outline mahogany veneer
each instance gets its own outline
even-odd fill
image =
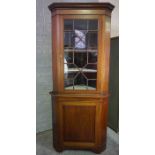
[[[107,115],[108,102],[109,66],[110,44],[110,23],[111,13],[114,7],[114,6],[108,3],[52,3],[49,7],[52,13],[52,60],[53,82],[53,90],[54,91],[50,92],[52,99],[53,128],[53,144],[56,150],[60,152],[66,149],[87,149],[99,153],[106,148],[106,137]],[[76,71],[74,67],[72,70],[73,74],[68,68],[67,73],[64,67],[64,61],[66,44],[64,39],[67,32],[72,32],[75,36],[75,30],[77,29],[65,30],[64,26],[65,21],[72,23],[73,21],[73,27],[76,27],[75,22],[79,22],[79,20],[87,20],[87,29],[83,31],[79,29],[79,32],[84,34],[90,35],[89,32],[95,36],[97,36],[97,48],[96,46],[97,53],[93,56],[97,55],[96,70],[93,68],[88,68],[88,66],[86,71],[80,69],[76,75],[73,80],[73,84],[69,81],[64,83],[64,79],[69,76],[73,76]],[[91,49],[88,46],[94,45],[92,41],[90,41],[96,37],[92,38],[85,38],[90,40],[87,45],[85,42],[81,42],[80,45],[87,46],[86,48],[79,47],[78,51],[79,53],[83,51],[88,54],[82,54],[88,58],[88,56]],[[68,50],[67,57],[73,54],[74,58],[73,57],[74,62],[79,61],[81,62],[82,60],[77,60],[82,58],[76,56],[75,39],[73,39],[74,45],[72,45],[71,54],[69,54],[69,47]],[[97,30],[93,29],[89,28],[93,25],[88,25],[92,21],[98,21],[97,24],[98,25]],[[94,77],[97,73],[96,80],[95,78],[96,83],[92,81],[92,77]],[[87,82],[85,85],[82,76],[86,78]],[[76,78],[77,74],[81,74],[80,79]],[[90,61],[96,61],[91,56]],[[79,88],[78,80],[82,83]],[[80,89],[83,88],[86,90],[76,90],[76,88]],[[72,25],[67,25],[69,29]],[[87,74],[92,76],[85,77]],[[89,60],[86,61],[89,65]],[[90,56],[94,54],[91,53]],[[68,61],[67,64],[69,66]],[[76,64],[77,66],[80,64]]]

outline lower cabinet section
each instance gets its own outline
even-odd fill
[[[94,98],[88,97],[90,98],[84,97],[80,98],[76,97],[63,97],[53,96],[52,99],[53,121],[53,143],[56,150],[60,152],[64,150],[65,149],[88,149],[93,151],[97,153],[99,153],[105,149],[106,145],[106,136],[107,114],[107,110],[108,98]]]

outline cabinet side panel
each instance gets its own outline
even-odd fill
[[[61,130],[62,130],[61,113],[61,105],[62,104],[58,103],[58,98],[53,96],[52,99],[52,113],[53,121],[52,119],[53,123],[53,145],[55,149],[59,152],[61,152],[63,149],[62,136],[61,132],[62,134]]]
[[[101,33],[102,33],[101,42],[103,43],[101,47],[101,57],[102,61],[101,62],[101,66],[104,68],[102,69],[101,67],[101,81],[102,85],[101,86],[101,91],[103,92],[107,92],[108,94],[109,88],[109,66],[110,50],[110,28],[111,22],[110,24],[111,18],[112,17],[106,16],[101,16],[101,21],[102,25],[101,23],[102,28]]]
[[[60,16],[56,15],[57,16],[53,16],[52,19],[52,64],[53,80],[53,91],[58,92],[60,88],[59,86],[60,80],[61,82],[60,78],[61,77],[60,75],[61,73],[60,66],[61,68],[60,63],[60,34],[61,36],[60,31]]]
[[[108,114],[107,116],[108,112],[108,97],[103,100],[100,100],[104,103],[100,105],[102,106],[101,110],[101,115],[100,113],[101,119],[101,141],[100,142],[101,146],[107,145],[106,144],[107,130],[107,118]]]
[[[54,17],[52,17],[52,68],[53,82],[53,90],[56,91],[57,91],[57,83],[56,78],[57,72],[56,57],[56,16]]]
[[[106,145],[107,129],[107,118],[108,102],[108,98],[103,98],[105,99],[100,99],[100,103],[97,106],[97,112],[96,116],[97,118],[96,122],[97,120],[96,129],[96,148],[95,148],[97,152],[100,152],[105,149]]]

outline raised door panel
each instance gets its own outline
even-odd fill
[[[55,103],[52,104],[56,107],[52,109],[57,111],[54,113],[53,120],[58,120],[54,123],[56,123],[54,133],[55,137],[59,138],[58,142],[54,141],[56,150],[57,149],[71,148],[76,149],[76,148],[91,149],[97,149],[101,150],[105,147],[106,137],[107,112],[108,97],[103,99],[99,98],[77,97],[71,97],[67,96],[69,97],[56,97]]]
[[[66,146],[88,146],[86,147],[94,146],[96,142],[96,122],[97,108],[96,103],[98,102],[97,100],[93,101],[89,101],[81,99],[79,99],[79,101],[75,99],[68,99],[65,101],[61,101],[61,124],[63,128],[62,129],[62,139],[65,147]]]
[[[69,142],[95,142],[95,119],[96,107],[94,106],[79,106],[69,105],[63,107],[63,122],[64,126],[63,129],[64,141]]]

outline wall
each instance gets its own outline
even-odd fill
[[[109,97],[108,114],[108,126],[114,130],[114,131],[118,132],[119,128],[119,96],[119,37],[116,37],[111,39],[110,59],[110,72],[109,87],[110,97]]]
[[[51,0],[37,0],[36,11],[37,18],[36,23],[36,53],[36,78],[37,76],[36,85],[36,128],[37,132],[43,131],[48,129],[52,127],[51,103],[50,96],[48,92],[51,91],[52,87],[52,83],[51,62],[51,24],[50,12],[47,7],[51,2]]]
[[[51,101],[49,93],[52,89],[52,81],[51,60],[51,14],[47,7],[48,7],[48,5],[54,2],[110,2],[115,5],[115,8],[112,14],[111,33],[111,37],[117,36],[119,35],[118,28],[118,0],[106,0],[108,1],[102,0],[82,0],[84,1],[79,0],[73,1],[75,0],[36,0],[36,52],[36,78],[37,76],[36,85],[36,128],[37,132],[39,132],[47,130],[51,128],[52,128],[52,124],[51,105]]]

